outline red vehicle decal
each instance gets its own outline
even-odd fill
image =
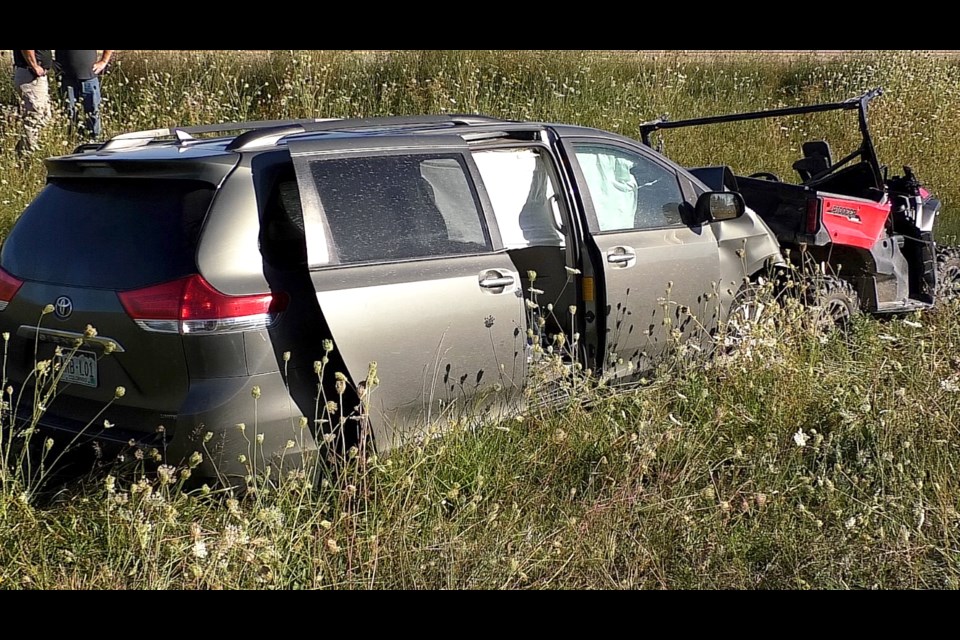
[[[868,249],[872,248],[879,238],[891,209],[891,205],[839,198],[821,197],[822,222],[834,243]]]

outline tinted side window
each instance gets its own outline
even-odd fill
[[[560,215],[555,180],[543,151],[535,148],[515,148],[474,151],[474,157],[493,207],[497,222],[505,247],[509,249],[533,246],[564,246],[564,237],[560,229]]]
[[[276,180],[265,205],[261,225],[260,248],[266,262],[275,267],[289,269],[304,266],[307,262],[307,256],[304,223],[299,189],[293,167],[289,166],[281,171]]]
[[[490,250],[490,244],[483,225],[478,201],[462,157],[456,154],[431,154],[325,159],[311,161],[310,169],[331,234],[341,262],[347,263],[475,253]]]
[[[679,209],[683,198],[676,174],[644,156],[623,149],[601,145],[575,144],[576,157],[585,177],[601,231],[659,228],[683,224]]]

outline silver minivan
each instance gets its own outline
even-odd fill
[[[593,128],[444,114],[439,116],[235,123],[129,133],[46,161],[47,184],[18,220],[0,252],[0,329],[9,334],[6,372],[17,425],[33,425],[91,438],[156,447],[172,464],[201,453],[200,473],[210,477],[244,477],[254,462],[295,466],[305,452],[343,449],[363,441],[385,451],[423,428],[517,406],[539,358],[552,351],[566,365],[622,381],[646,369],[677,336],[701,340],[722,323],[742,282],[783,261],[775,238],[734,191],[711,191],[695,176],[637,141]]]

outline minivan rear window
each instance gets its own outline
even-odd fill
[[[18,278],[64,285],[114,289],[132,289],[177,278],[195,272],[196,248],[202,224],[216,188],[207,182],[169,179],[71,179],[55,179],[48,183],[15,224],[0,253],[0,265]]]

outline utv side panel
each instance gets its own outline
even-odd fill
[[[890,213],[890,205],[855,199],[825,195],[821,199],[821,218],[832,242],[864,249],[870,249],[876,244],[882,233]]]

